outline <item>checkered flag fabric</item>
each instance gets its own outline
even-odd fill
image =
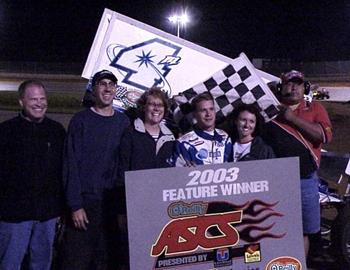
[[[176,96],[173,98],[175,102],[176,106],[173,107],[173,115],[175,122],[179,123],[184,117],[189,117],[189,113],[191,109],[190,103],[195,96],[208,90],[214,98],[215,102],[216,115],[218,122],[224,118],[242,103],[251,104],[256,103],[260,111],[266,122],[271,120],[277,115],[279,102],[264,82],[257,74],[255,69],[243,52],[239,57],[230,62],[228,66],[214,74],[214,75],[205,81],[198,84]]]
[[[116,94],[115,99],[119,99],[123,98],[126,94],[128,90],[126,87],[118,85],[116,90]]]

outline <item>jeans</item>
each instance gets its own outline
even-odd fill
[[[303,234],[310,234],[317,233],[320,229],[320,209],[319,196],[318,189],[319,179],[316,172],[305,178],[301,179],[301,192],[302,208],[303,230]]]
[[[33,270],[49,270],[51,266],[53,244],[55,233],[56,218],[45,221],[36,221],[34,220],[15,223],[0,221],[0,270],[19,270],[24,257],[28,253],[29,258],[28,261],[28,269]]]

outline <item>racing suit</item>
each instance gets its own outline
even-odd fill
[[[218,129],[214,129],[213,135],[200,129],[196,129],[180,137],[177,142],[176,148],[175,161],[175,166],[185,166],[189,162],[193,163],[197,165],[211,164],[215,164],[232,161],[232,145],[231,140],[226,132],[222,130]]]

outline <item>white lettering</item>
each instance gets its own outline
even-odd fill
[[[252,193],[263,192],[269,191],[268,181],[255,181],[251,182],[235,183],[225,184],[221,184],[220,187],[222,195],[226,196],[238,194]]]
[[[182,189],[184,188],[165,190],[163,190],[163,201],[174,201],[178,200],[195,199],[214,197],[218,196],[218,186],[216,185],[213,185],[209,186],[189,187]]]
[[[205,170],[201,172],[201,171],[196,170],[189,172],[188,176],[191,178],[189,182],[185,185],[188,186],[194,186],[212,184],[212,183],[216,184],[224,182],[233,182],[237,180],[239,172],[239,168],[237,167],[232,167],[227,169],[223,168],[220,168],[216,170],[210,169]]]

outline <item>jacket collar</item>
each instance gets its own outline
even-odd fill
[[[136,130],[142,133],[146,133],[146,128],[145,130],[144,122],[139,118],[138,118],[134,120],[134,126],[135,130]],[[161,132],[161,133],[165,135],[173,135],[171,131],[167,128],[164,122],[163,121],[159,124]]]
[[[175,138],[172,132],[168,129],[163,121],[160,124],[161,135],[160,137],[156,143],[156,155],[164,144],[169,141],[174,141],[175,139]],[[136,118],[138,119],[134,120],[134,126],[135,130],[142,133],[146,133],[146,129],[145,128],[144,123],[140,118]]]
[[[197,135],[207,140],[209,140],[221,142],[223,141],[223,137],[218,133],[216,129],[214,129],[214,135],[212,135],[200,129],[196,128],[195,127],[194,131]]]

